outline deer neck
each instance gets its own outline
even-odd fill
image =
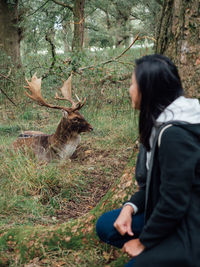
[[[68,158],[72,156],[72,155],[75,151],[78,145],[80,144],[81,138],[79,134],[71,129],[70,127],[70,123],[64,125],[64,127],[62,123],[60,123],[57,128],[55,134],[49,136],[49,143],[51,144],[51,148],[55,153],[59,155],[60,158]]]
[[[71,121],[65,120],[67,119],[62,119],[57,128],[55,134],[51,135],[53,136],[51,137],[53,142],[59,144],[66,144],[72,140],[77,138],[78,137],[78,133],[72,129],[70,122]]]

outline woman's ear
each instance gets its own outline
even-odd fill
[[[63,117],[68,118],[68,112],[64,110],[62,110],[62,113]]]

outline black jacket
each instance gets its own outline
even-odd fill
[[[150,177],[146,180],[147,175],[145,166],[145,157],[146,153],[143,147],[140,150],[136,168],[136,177],[140,186],[140,191],[133,195],[130,201],[138,206],[138,212],[145,212],[145,225],[139,237],[140,241],[144,244],[146,248],[143,253],[136,257],[135,267],[200,267],[200,124],[187,124],[183,125],[174,125],[166,129],[162,135],[160,148],[157,144],[157,140],[155,140],[155,150],[153,156],[153,162]]]

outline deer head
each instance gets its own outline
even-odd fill
[[[30,83],[27,79],[25,79],[28,85],[23,87],[28,89],[32,94],[25,92],[28,97],[35,101],[41,106],[43,106],[54,109],[61,109],[63,114],[63,116],[59,124],[55,134],[57,136],[61,134],[61,132],[63,136],[66,135],[75,134],[73,133],[79,134],[82,132],[88,132],[92,130],[92,127],[78,111],[79,110],[84,106],[86,99],[82,100],[80,100],[77,95],[78,102],[75,102],[72,98],[71,81],[72,83],[72,73],[70,76],[66,81],[64,81],[63,85],[60,89],[61,93],[62,93],[63,97],[59,97],[57,93],[56,92],[55,99],[59,100],[63,100],[67,101],[71,103],[71,107],[58,106],[56,105],[48,104],[44,99],[41,93],[41,84],[42,80],[41,78],[37,78],[36,73],[32,76]]]

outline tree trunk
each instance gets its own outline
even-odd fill
[[[63,35],[64,50],[64,54],[66,54],[70,51],[70,47],[68,42],[67,39],[68,30],[70,26],[71,25],[67,25],[66,22],[64,22],[62,23]]]
[[[72,43],[72,49],[74,52],[74,50],[78,51],[82,50],[84,37],[84,8],[85,0],[76,0],[74,4],[73,12],[74,18],[74,35]]]
[[[178,68],[183,84],[185,91],[187,96],[192,97],[196,97],[200,98],[200,78],[199,80],[200,72],[200,32],[199,28],[200,22],[200,4],[199,0],[165,0],[164,2],[161,19],[160,27],[158,32],[157,41],[156,52],[159,53],[164,54],[171,58]]]
[[[21,31],[19,27],[17,26],[18,20],[18,0],[13,1],[13,4],[8,4],[8,1],[4,0],[0,0],[0,49],[1,49],[8,55],[6,56],[10,56],[12,61],[15,65],[15,66],[20,67],[21,63],[20,56],[20,49]]]
[[[117,26],[116,29],[116,46],[127,46],[129,45],[130,33],[130,21],[129,19],[130,17],[133,4],[130,5],[130,3],[121,3],[120,6],[118,2],[117,1],[115,5],[116,9],[116,17],[115,15],[116,22],[115,22]]]

